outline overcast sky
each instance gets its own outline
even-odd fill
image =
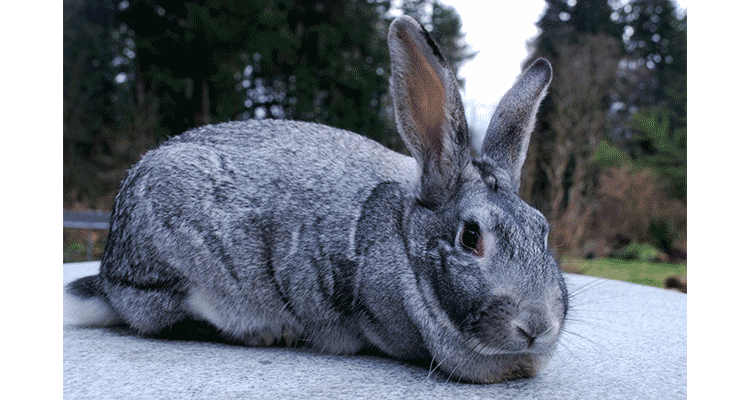
[[[503,0],[492,2],[485,0],[441,0],[455,8],[461,17],[467,42],[475,50],[479,51],[478,55],[460,69],[459,74],[466,78],[465,98],[467,107],[467,117],[470,123],[475,123],[483,131],[488,123],[492,112],[492,107],[510,87],[520,72],[520,66],[527,57],[526,42],[538,33],[535,24],[545,7],[545,0]],[[686,8],[688,0],[678,0],[679,7]]]

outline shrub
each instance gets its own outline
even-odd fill
[[[663,218],[659,218],[651,222],[649,229],[652,237],[653,243],[655,245],[668,254],[672,252],[673,245],[679,234],[675,228],[674,223],[670,220]]]
[[[615,253],[613,256],[626,260],[633,260],[655,262],[663,258],[664,253],[651,244],[632,242],[622,250]]]
[[[593,163],[601,167],[619,167],[625,164],[631,164],[632,162],[624,151],[614,146],[607,140],[602,140],[596,148],[592,157]]]
[[[589,239],[600,238],[611,244],[615,252],[632,243],[650,243],[670,254],[677,243],[686,240],[687,216],[686,204],[679,200],[668,198],[664,190],[664,183],[651,168],[638,168],[629,163],[624,163],[619,166],[606,168],[599,174],[599,185],[596,192],[596,202],[597,208],[588,233]]]

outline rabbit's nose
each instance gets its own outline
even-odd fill
[[[478,338],[490,347],[510,351],[523,351],[546,345],[554,341],[560,327],[559,323],[545,307],[534,305],[520,305],[509,296],[499,296],[488,301],[473,320],[471,329]]]
[[[522,320],[515,320],[511,323],[515,328],[516,333],[526,340],[527,344],[527,348],[531,348],[537,340],[543,341],[547,341],[551,338],[553,338],[556,332],[555,328],[552,324],[536,319],[532,323]]]

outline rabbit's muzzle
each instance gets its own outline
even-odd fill
[[[484,355],[510,354],[528,352],[534,353],[543,352],[553,343],[560,329],[560,325],[545,308],[534,305],[521,305],[509,296],[492,297],[480,308],[470,312],[464,325],[460,327],[469,336],[475,351]]]

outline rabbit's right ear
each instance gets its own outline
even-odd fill
[[[420,201],[429,206],[440,204],[448,198],[456,186],[461,171],[471,159],[470,138],[457,82],[440,50],[424,28],[410,16],[401,16],[392,22],[388,36],[392,73],[390,83],[398,131],[414,158],[418,161],[421,175]]]
[[[482,153],[492,159],[499,165],[507,169],[510,174],[513,187],[518,192],[520,185],[521,170],[525,160],[531,134],[534,127],[536,114],[542,101],[546,94],[552,78],[552,67],[547,60],[540,58],[535,61],[518,79],[508,92],[503,96],[498,105],[489,124],[482,147]]]

